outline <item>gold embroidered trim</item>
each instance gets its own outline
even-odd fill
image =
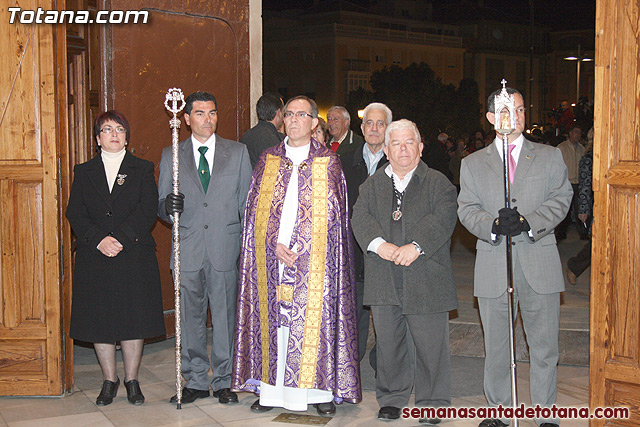
[[[277,295],[278,299],[278,301],[282,301],[291,302],[293,299],[293,286],[287,285],[277,285],[276,288]]]
[[[312,231],[312,238],[310,252],[310,263],[307,302],[301,358],[299,388],[315,388],[316,367],[319,349],[320,331],[322,319],[322,311],[326,262],[328,215],[328,167],[329,157],[315,158],[312,164],[312,207],[311,211]]]
[[[266,162],[259,193],[255,221],[255,247],[257,271],[257,280],[260,314],[262,352],[262,380],[268,383],[269,353],[269,332],[268,309],[267,277],[266,256],[266,236],[275,184],[278,173],[280,161],[280,157],[268,155]]]

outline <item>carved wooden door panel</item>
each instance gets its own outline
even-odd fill
[[[12,24],[6,19],[0,21],[2,39],[0,46],[0,177],[0,331],[0,395],[43,395],[60,394],[62,389],[61,271],[59,241],[58,158],[57,145],[61,129],[58,123],[59,93],[60,82],[56,81],[56,37],[60,37],[60,28],[52,25],[32,25]],[[52,1],[16,2],[22,9],[53,9]]]
[[[629,420],[591,420],[591,426],[614,425],[625,426],[640,425],[640,77],[640,0],[597,0],[596,30],[594,186],[595,197],[593,258],[591,268],[591,350],[590,373],[590,406],[628,406],[632,412]]]

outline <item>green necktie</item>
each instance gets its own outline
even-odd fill
[[[198,169],[200,178],[205,194],[206,194],[208,187],[210,179],[209,165],[205,157],[205,153],[206,153],[209,147],[203,146],[198,148],[198,150],[201,154],[200,157]]]

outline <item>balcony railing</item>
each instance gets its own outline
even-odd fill
[[[294,28],[287,28],[266,26],[264,33],[264,37],[265,41],[274,41],[291,40],[294,35],[296,39],[323,38],[327,36],[340,37],[347,37],[371,39],[376,40],[402,42],[423,44],[456,46],[463,47],[462,38],[453,36],[430,34],[426,33],[394,30],[367,27],[333,23],[333,24],[306,26],[297,26]]]
[[[343,59],[343,71],[370,71],[370,62],[372,61],[367,60],[353,59]]]

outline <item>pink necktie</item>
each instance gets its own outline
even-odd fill
[[[510,183],[513,183],[514,178],[516,169],[517,166],[514,158],[512,154],[513,149],[515,148],[515,144],[510,144],[508,145],[509,157],[508,161],[509,171],[509,177]]]

